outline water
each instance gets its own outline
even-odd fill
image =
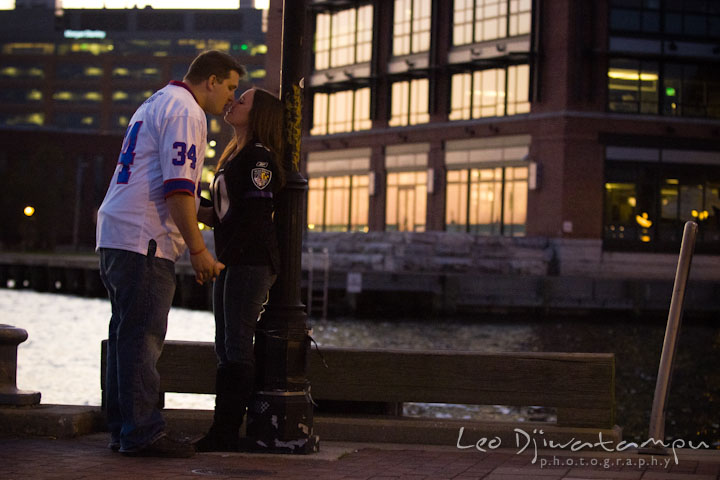
[[[665,319],[613,318],[610,314],[591,317],[563,317],[532,319],[526,317],[476,316],[472,319],[386,320],[345,318],[310,322],[315,340],[321,346],[407,349],[434,349],[488,352],[534,351],[579,352],[613,352],[616,356],[616,381],[617,423],[623,427],[625,439],[640,441],[646,439],[655,381],[664,334]],[[106,338],[110,309],[109,301],[19,290],[0,289],[0,322],[24,328],[29,334],[29,339],[18,347],[18,387],[42,392],[42,403],[55,404],[100,405],[100,342]],[[705,442],[720,449],[720,371],[717,367],[720,356],[720,328],[710,324],[686,319],[681,332],[667,416],[666,434],[673,438]],[[500,420],[552,420],[552,415],[540,409],[522,409],[499,406],[460,406],[408,404],[406,414],[458,418],[474,418]],[[210,312],[174,308],[170,311],[167,340],[213,341],[214,323]],[[167,408],[212,408],[213,395],[166,394]]]

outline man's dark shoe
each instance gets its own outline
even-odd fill
[[[187,458],[191,457],[195,454],[195,450],[192,445],[180,442],[171,438],[164,434],[154,442],[138,450],[126,451],[122,451],[123,455],[133,457],[153,457],[176,458]]]
[[[112,441],[108,444],[108,448],[112,450],[113,452],[117,452],[120,450],[121,446],[119,441]]]

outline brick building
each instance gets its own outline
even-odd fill
[[[696,220],[700,225],[697,252],[720,253],[720,233],[717,210],[720,205],[720,3],[711,1],[653,0],[409,0],[377,1],[312,0],[308,21],[306,100],[304,168],[309,179],[308,222],[310,232],[349,231],[443,231],[485,236],[542,236],[556,239],[579,240],[598,254],[611,251],[676,252],[685,220]]]

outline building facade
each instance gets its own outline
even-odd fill
[[[219,10],[92,9],[54,10],[42,7],[30,7],[0,12],[0,22],[3,26],[0,77],[2,108],[0,112],[0,127],[34,127],[104,133],[124,133],[129,118],[140,103],[170,80],[181,80],[190,62],[200,52],[211,48],[235,54],[248,68],[249,78],[245,85],[263,83],[265,75],[264,57],[267,50],[263,28],[263,12],[255,9]],[[221,132],[224,122],[212,119],[210,125],[211,138]]]
[[[714,254],[720,252],[720,80],[720,4],[710,0],[307,0],[305,55],[306,64],[302,170],[309,183],[307,218],[308,232],[446,232],[478,237],[535,237],[588,242],[601,252],[676,252],[684,221],[695,220],[701,227],[696,252]],[[214,47],[237,55],[248,67],[251,82],[278,92],[283,2],[272,0],[267,14],[246,7],[235,10],[54,10],[34,5],[0,13],[0,134],[6,147],[0,154],[0,172],[7,178],[28,159],[54,152],[70,174],[83,218],[92,216],[100,201],[130,114],[152,91],[183,75],[191,59],[200,51]],[[209,118],[210,152],[220,151],[231,134],[220,119]],[[91,245],[94,224],[80,221],[81,235],[66,229],[57,242],[75,238]],[[3,215],[4,232],[18,232],[25,220],[21,209]],[[87,152],[89,134],[108,147]],[[12,246],[19,236],[4,233],[1,241]],[[20,207],[32,201],[16,199]]]
[[[720,3],[707,0],[454,0],[331,1],[311,0],[308,21],[306,108],[303,143],[304,171],[309,180],[308,225],[309,232],[428,231],[462,232],[480,236],[543,236],[551,238],[593,240],[602,251],[677,252],[684,222],[692,219],[700,224],[697,252],[720,254]]]
[[[173,80],[181,80],[193,58],[206,49],[217,49],[233,54],[247,67],[249,75],[239,90],[265,82],[267,47],[265,40],[266,14],[251,7],[228,10],[83,9],[55,10],[39,2],[21,2],[15,10],[0,11],[0,138],[4,147],[0,153],[0,171],[8,201],[0,216],[3,225],[0,244],[9,248],[48,249],[64,245],[87,247],[94,245],[95,215],[107,188],[129,119],[137,107],[155,91]],[[212,165],[233,132],[220,118],[209,116],[207,165]],[[24,212],[31,205],[35,211],[30,219]],[[205,178],[211,178],[211,170],[206,168]],[[241,7],[252,2],[240,2]]]

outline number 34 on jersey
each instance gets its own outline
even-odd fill
[[[122,168],[118,175],[117,184],[128,184],[131,174],[131,167],[134,163],[135,151],[137,144],[137,138],[143,123],[142,121],[138,121],[129,128],[126,135],[127,141],[126,143],[127,147],[120,155],[118,163],[122,165]],[[196,147],[193,143],[188,147],[186,143],[178,141],[172,145],[175,155],[172,159],[173,165],[180,166],[184,165],[190,159],[190,167],[195,170],[197,160]]]

